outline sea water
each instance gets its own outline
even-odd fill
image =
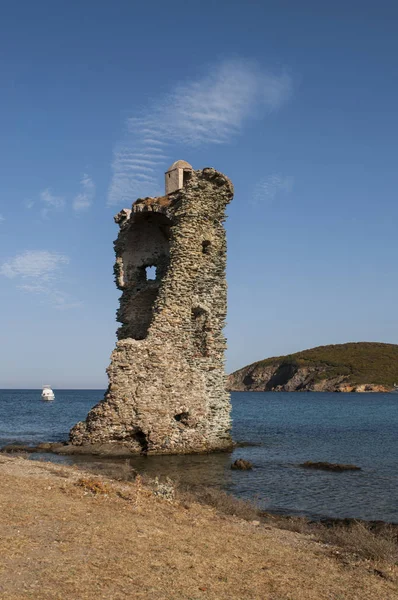
[[[239,497],[253,499],[265,510],[282,514],[302,515],[314,518],[327,517],[347,517],[398,522],[398,394],[274,393],[243,393],[232,393],[233,436],[235,441],[249,444],[237,448],[231,453],[215,453],[206,455],[135,457],[129,461],[134,468],[150,475],[162,475],[190,483],[219,486]],[[66,440],[71,426],[85,417],[89,409],[103,397],[103,390],[55,390],[55,402],[42,402],[39,390],[0,390],[0,446],[13,442],[35,444],[39,442]],[[306,461],[323,461],[354,464],[361,467],[361,471],[343,472],[339,473],[304,469],[298,465]],[[103,459],[84,457],[63,457],[50,454],[42,455],[32,454],[32,459],[43,458],[60,462],[88,465],[94,460],[114,463],[116,459]],[[254,466],[252,471],[232,471],[229,466],[238,456],[251,461]]]

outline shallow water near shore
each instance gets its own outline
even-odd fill
[[[237,448],[231,453],[218,453],[207,455],[134,457],[128,460],[132,467],[151,476],[160,475],[188,483],[220,486],[237,496],[256,500],[262,509],[276,513],[301,515],[313,518],[327,517],[398,521],[398,394],[272,393],[253,393],[232,393],[233,419],[233,436],[235,441],[256,444]],[[39,390],[0,390],[0,446],[10,443],[36,444],[43,441],[65,441],[71,426],[85,417],[89,409],[103,397],[103,390],[55,390],[56,398],[54,402],[42,402]],[[125,460],[84,456],[65,457],[52,454],[32,454],[31,459],[42,459],[69,464],[114,466],[124,468]],[[361,471],[337,473],[302,469],[298,465],[308,460],[355,464],[361,467]],[[249,460],[255,465],[252,471],[232,471],[229,464],[239,457]]]

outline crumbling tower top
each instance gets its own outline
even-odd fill
[[[166,171],[165,176],[165,191],[166,195],[174,192],[182,188],[191,176],[193,168],[187,161],[182,160],[178,160],[172,164],[170,168]]]

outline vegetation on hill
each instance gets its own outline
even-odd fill
[[[392,388],[395,382],[398,382],[398,345],[374,342],[358,342],[335,345],[322,346],[299,352],[288,356],[272,357],[249,365],[235,372],[230,376],[230,380],[236,381],[240,375],[247,377],[257,373],[264,373],[271,368],[277,366],[279,371],[289,372],[289,379],[300,370],[307,369],[313,370],[312,383],[335,379],[349,383],[350,385],[367,384],[381,385]]]

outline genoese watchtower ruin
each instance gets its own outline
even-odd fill
[[[70,440],[73,445],[100,444],[105,448],[120,444],[133,453],[161,454],[202,452],[229,448],[231,444],[230,429],[230,400],[225,388],[224,356],[226,343],[223,333],[226,315],[226,239],[224,225],[226,206],[233,198],[233,186],[227,177],[211,168],[195,171],[186,161],[176,161],[165,174],[166,196],[138,199],[130,210],[124,209],[114,218],[121,230],[115,244],[116,259],[115,268],[116,284],[122,292],[117,318],[121,325],[118,330],[118,340],[108,369],[109,385],[104,399],[90,411],[85,421],[79,423],[71,430]]]

